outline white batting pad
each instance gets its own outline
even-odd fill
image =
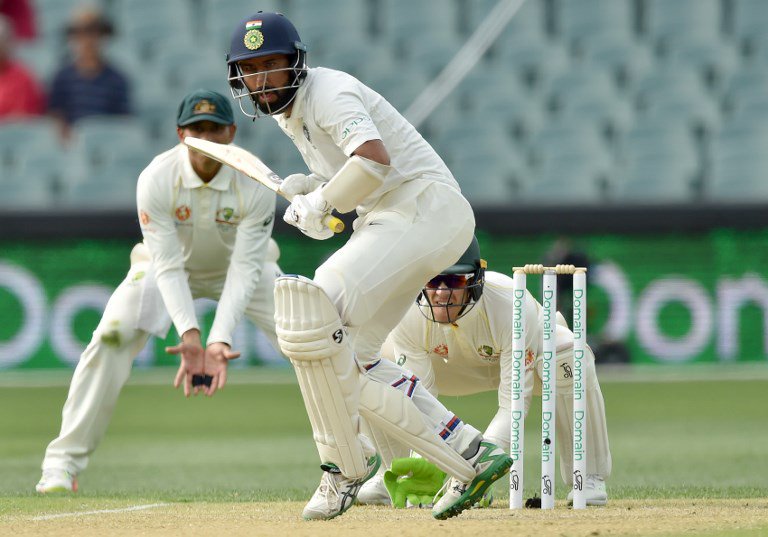
[[[279,277],[275,283],[275,311],[276,331],[281,349],[294,366],[321,460],[337,464],[346,478],[361,478],[367,473],[366,456],[375,451],[366,438],[358,433],[360,427],[358,409],[361,375],[358,369],[337,311],[322,289],[311,280],[300,276]]]
[[[447,473],[463,482],[470,483],[475,476],[475,471],[471,464],[445,443],[425,420],[423,415],[412,401],[396,389],[362,376],[362,389],[360,395],[360,413],[368,422],[372,429],[383,432],[387,437],[402,442]]]

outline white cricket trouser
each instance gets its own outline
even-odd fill
[[[474,217],[471,207],[459,192],[444,184],[412,181],[385,195],[370,213],[355,221],[355,230],[347,243],[317,269],[314,280],[325,292],[337,308],[343,323],[349,331],[357,357],[361,364],[370,363],[378,359],[381,346],[389,333],[398,323],[421,291],[427,281],[458,260],[470,243],[474,232]]]
[[[43,469],[51,468],[64,469],[76,475],[86,468],[89,457],[103,437],[114,410],[119,393],[129,376],[133,361],[145,345],[151,333],[163,337],[168,328],[171,324],[155,281],[150,261],[133,263],[127,276],[115,291],[108,302],[102,317],[74,372],[67,399],[63,408],[60,434],[48,445],[42,465]],[[262,330],[275,348],[279,350],[274,325],[274,280],[281,271],[275,263],[265,262],[261,277],[245,315]],[[224,286],[223,280],[203,282],[190,280],[190,287],[194,298],[219,298]]]
[[[366,369],[379,361],[382,343],[413,303],[427,281],[455,262],[466,251],[474,232],[474,216],[470,205],[460,193],[445,184],[413,181],[386,195],[372,211],[355,222],[355,230],[348,242],[317,269],[314,280],[326,293],[337,308],[343,323],[348,329],[358,362]],[[428,422],[439,435],[454,416],[434,397],[417,385],[411,390],[410,372],[391,362],[381,362],[366,373],[369,378],[397,389],[405,396],[412,397]],[[454,422],[446,445],[461,454],[480,432],[463,422],[457,427]],[[350,416],[355,422],[358,416]]]

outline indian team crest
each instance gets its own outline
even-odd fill
[[[250,50],[257,50],[264,44],[264,37],[261,31],[262,21],[260,20],[253,20],[247,22],[245,26],[246,32],[244,38],[244,46]]]

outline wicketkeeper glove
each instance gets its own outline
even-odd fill
[[[426,507],[432,505],[435,497],[442,487],[446,474],[424,458],[400,458],[393,460],[390,470],[386,471],[384,475],[384,483],[391,497],[393,506],[397,508],[406,508],[406,502],[415,507]]]

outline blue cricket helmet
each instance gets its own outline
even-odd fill
[[[260,11],[239,22],[232,35],[230,47],[227,57],[229,80],[233,97],[239,101],[241,110],[250,117],[258,117],[260,108],[264,114],[276,114],[282,112],[291,102],[296,90],[306,76],[306,46],[301,40],[297,30],[290,20],[281,14]],[[266,88],[262,90],[249,90],[244,83],[244,76],[237,62],[274,54],[283,54],[289,56],[291,65],[286,71],[293,71],[292,81],[282,88]],[[257,95],[265,91],[277,89],[293,92],[288,102],[281,101],[279,109],[273,110],[268,107],[260,107],[257,101]],[[254,114],[248,113],[243,106],[243,99],[247,95],[253,105]]]

